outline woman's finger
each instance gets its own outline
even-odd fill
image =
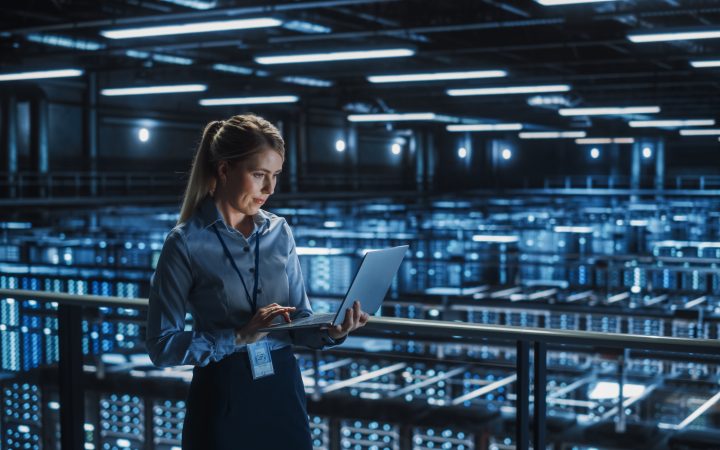
[[[352,325],[354,321],[354,312],[352,308],[347,308],[346,313],[345,319],[342,325],[343,330],[348,330],[352,328]]]

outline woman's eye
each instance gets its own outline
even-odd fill
[[[256,173],[252,175],[255,176],[253,177],[260,179],[264,177],[264,174],[262,173]]]

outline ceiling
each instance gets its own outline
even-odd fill
[[[632,43],[627,36],[634,32],[720,25],[720,1],[664,0],[611,1],[567,6],[544,6],[534,1],[457,0],[443,1],[358,0],[262,2],[200,1],[211,8],[200,10],[165,0],[49,1],[3,1],[0,7],[0,72],[75,67],[97,74],[98,88],[103,88],[198,82],[209,85],[206,93],[145,96],[142,100],[126,97],[100,100],[120,106],[142,105],[159,110],[169,109],[189,113],[213,108],[197,106],[200,97],[294,94],[301,98],[300,106],[350,112],[430,112],[468,119],[523,123],[531,129],[588,129],[590,135],[629,135],[628,117],[560,117],[556,105],[534,106],[528,104],[529,95],[508,95],[451,97],[445,92],[448,88],[570,84],[570,92],[549,95],[544,100],[577,107],[658,105],[663,112],[643,117],[662,119],[720,119],[720,68],[692,68],[690,60],[720,59],[720,38],[651,43]],[[105,39],[99,31],[129,27],[248,18],[271,17],[284,21],[280,27],[118,40]],[[416,50],[415,56],[357,61],[264,65],[254,62],[257,55],[380,48],[407,47]],[[406,83],[373,84],[367,81],[367,75],[488,69],[507,70],[506,78]],[[333,83],[330,87],[301,86],[282,80],[289,77],[310,77]],[[86,50],[47,44],[65,38],[84,41]],[[214,70],[214,64],[226,64],[249,69],[245,75]],[[168,57],[186,58],[185,64],[166,62]]]

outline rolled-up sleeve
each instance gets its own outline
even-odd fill
[[[288,223],[283,224],[288,235],[289,243],[289,254],[286,269],[289,287],[289,305],[297,308],[292,319],[297,319],[309,316],[313,314],[312,308],[306,292],[299,259],[296,249],[296,245]],[[325,347],[341,344],[346,339],[335,340],[329,336],[328,331],[315,328],[293,330],[289,333],[294,344],[314,349],[321,349]]]
[[[217,361],[236,350],[234,330],[230,329],[207,331],[185,331],[185,318],[187,310],[187,300],[193,284],[193,277],[188,249],[181,231],[176,228],[170,232],[165,242],[154,274],[151,279],[146,340],[146,348],[153,363],[159,367],[182,365],[204,366],[211,362]]]

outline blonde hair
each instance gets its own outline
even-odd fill
[[[225,161],[236,162],[245,160],[269,147],[281,155],[284,161],[285,152],[284,141],[276,127],[261,117],[252,114],[236,115],[225,121],[212,121],[205,127],[202,138],[194,158],[179,217],[178,224],[186,222],[193,214],[204,197],[215,188],[217,173],[217,168],[220,162]]]

